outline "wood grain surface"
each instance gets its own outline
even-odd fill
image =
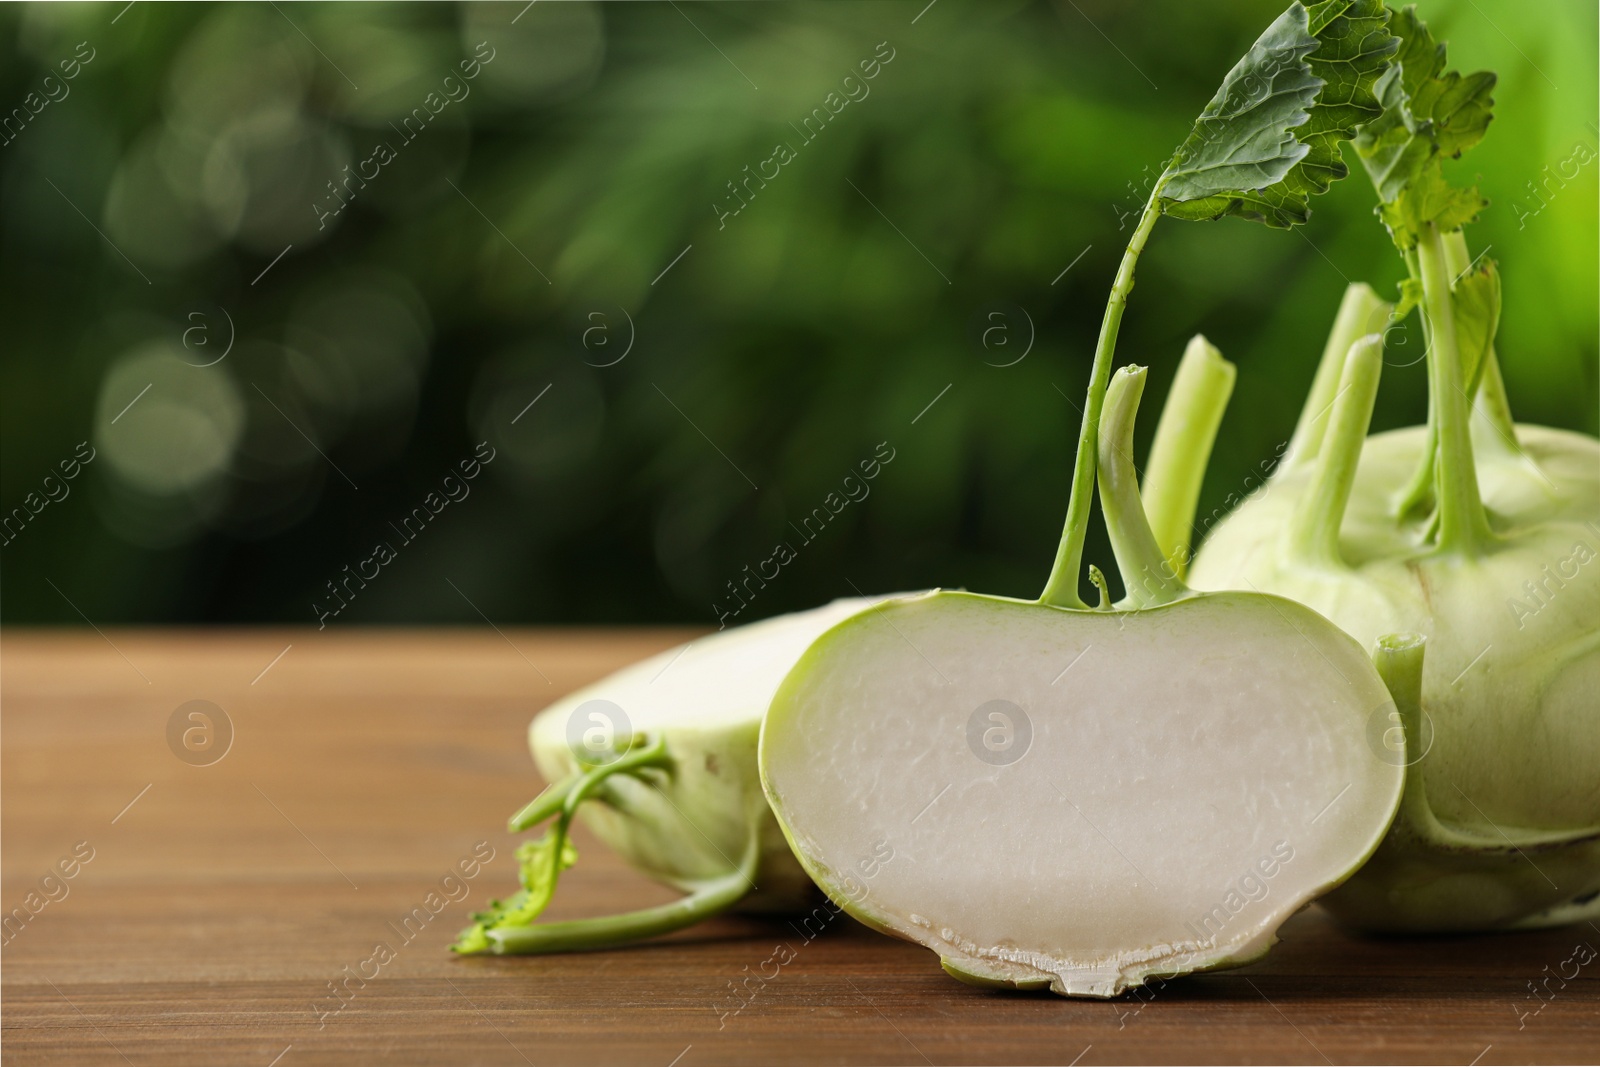
[[[3,960],[3,1054],[6,1064],[486,1064],[635,1064],[659,1067],[762,1063],[921,1064],[992,1063],[1500,1063],[1593,1061],[1600,1053],[1600,960],[1563,982],[1577,944],[1600,946],[1600,930],[1587,926],[1527,934],[1378,941],[1346,936],[1314,909],[1292,919],[1271,955],[1246,969],[1172,982],[1154,993],[1110,1002],[984,992],[950,981],[927,950],[870,933],[841,917],[809,943],[782,921],[726,917],[648,947],[561,957],[456,959],[445,948],[474,905],[515,888],[507,816],[541,788],[523,741],[527,719],[554,696],[687,636],[670,631],[327,631],[6,632],[0,639],[3,909],[31,915],[8,925]],[[580,862],[564,879],[550,917],[606,913],[671,899],[579,832]],[[213,701],[233,723],[232,747],[211,766],[189,765],[168,746],[168,719],[189,700]],[[476,847],[495,852],[453,903],[406,941],[395,927]],[[733,984],[758,973],[781,944],[795,956],[734,1014]],[[328,986],[362,968],[380,942],[393,951],[377,976],[338,1000]]]

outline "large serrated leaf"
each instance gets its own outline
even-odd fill
[[[1169,170],[1163,196],[1173,201],[1189,201],[1239,190],[1259,190],[1279,182],[1310,150],[1290,132],[1309,120],[1309,111],[1324,83],[1313,75],[1304,57],[1320,46],[1309,32],[1307,10],[1297,2],[1274,21],[1228,74],[1179,149]]]
[[[1380,0],[1325,0],[1309,8],[1310,30],[1321,45],[1308,59],[1313,72],[1326,83],[1308,124],[1296,133],[1312,150],[1289,179],[1313,195],[1326,192],[1331,182],[1346,176],[1349,170],[1341,158],[1340,142],[1353,138],[1361,126],[1382,114],[1382,107],[1374,93],[1375,85],[1386,70],[1398,46],[1387,25],[1391,14]]]
[[[1397,45],[1384,27],[1389,15],[1380,0],[1324,0],[1308,9],[1296,2],[1277,19],[1230,72],[1165,171],[1160,207],[1163,213],[1189,219],[1211,219],[1230,214],[1286,228],[1309,218],[1309,199],[1349,172],[1339,155],[1339,143],[1354,136],[1358,126],[1383,114],[1373,88]]]
[[[1393,64],[1375,87],[1384,113],[1361,129],[1353,144],[1382,201],[1379,213],[1402,250],[1414,246],[1423,225],[1431,222],[1446,232],[1472,220],[1486,203],[1475,188],[1453,189],[1443,180],[1441,160],[1456,157],[1482,139],[1492,117],[1494,74],[1485,71],[1466,75],[1445,70],[1446,47],[1434,39],[1411,5],[1393,15],[1390,28],[1401,44]]]

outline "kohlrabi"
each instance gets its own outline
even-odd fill
[[[1600,915],[1600,453],[1600,442],[1579,434],[1512,422],[1493,346],[1500,308],[1500,277],[1492,259],[1470,256],[1462,228],[1485,204],[1476,189],[1449,186],[1441,164],[1480,140],[1490,119],[1492,75],[1445,72],[1443,51],[1409,7],[1392,18],[1402,48],[1377,88],[1386,110],[1354,142],[1381,201],[1379,211],[1409,269],[1400,304],[1419,307],[1427,345],[1428,425],[1366,437],[1379,363],[1355,356],[1376,343],[1355,338],[1384,326],[1389,310],[1366,286],[1350,287],[1285,460],[1270,481],[1213,531],[1191,566],[1196,587],[1271,591],[1313,607],[1365,644],[1396,630],[1426,634],[1428,649],[1402,813],[1375,859],[1324,903],[1344,922],[1378,931],[1440,931],[1543,925]],[[1181,475],[1147,491],[1159,495],[1189,490]]]
[[[1126,367],[1114,377],[1104,403],[1098,468],[1103,509],[1130,596],[1114,611],[944,591],[884,602],[831,628],[804,654],[776,693],[761,734],[760,767],[770,803],[808,873],[841,908],[876,928],[937,951],[947,972],[965,981],[1104,998],[1149,980],[1246,963],[1268,950],[1283,920],[1357,869],[1382,839],[1400,799],[1404,771],[1369,745],[1369,722],[1395,714],[1395,706],[1361,646],[1314,612],[1291,601],[1255,593],[1192,594],[1169,575],[1144,516],[1128,451],[1144,370]]]
[[[540,771],[552,785],[509,821],[514,832],[554,820],[543,836],[518,848],[522,891],[478,914],[454,946],[457,951],[523,954],[569,951],[623,944],[677,930],[737,905],[746,910],[797,910],[815,899],[815,890],[794,860],[763,799],[755,763],[759,724],[776,686],[816,636],[875,601],[853,598],[710,635],[636,663],[563,698],[540,713],[529,726],[529,742]],[[568,829],[576,814],[603,842],[643,872],[688,894],[680,901],[628,914],[543,924],[534,922],[551,900],[560,873],[577,859]]]
[[[1306,197],[1340,174],[1337,143],[1378,111],[1369,91],[1392,47],[1378,3],[1342,2],[1290,7],[1236,66],[1157,182],[1116,277],[1092,371],[1065,527],[1050,581],[1038,602],[944,590],[885,602],[845,620],[817,639],[778,688],[760,735],[760,771],[770,804],[808,874],[843,908],[866,923],[934,949],[949,973],[968,982],[1108,997],[1152,978],[1240,964],[1265,952],[1284,919],[1358,868],[1384,835],[1399,802],[1404,769],[1369,743],[1370,724],[1399,714],[1363,648],[1319,615],[1295,602],[1256,593],[1193,594],[1171,569],[1147,521],[1129,451],[1144,370],[1126,367],[1106,386],[1118,326],[1139,253],[1160,214],[1206,219],[1234,213],[1286,227],[1306,217]],[[1076,586],[1090,495],[1095,481],[1127,598],[1111,609],[1100,574],[1101,607],[1085,607]],[[1203,467],[1216,421],[1202,416],[1170,424],[1167,465],[1176,472]],[[1197,342],[1190,359],[1197,388],[1225,397],[1228,373],[1214,351]],[[1165,527],[1188,529],[1194,496],[1169,497]]]

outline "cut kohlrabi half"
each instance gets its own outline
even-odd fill
[[[778,688],[761,734],[760,769],[768,800],[806,870],[838,905],[866,923],[934,949],[951,975],[977,984],[1043,988],[1070,995],[1111,996],[1152,978],[1244,963],[1266,951],[1285,918],[1359,867],[1384,835],[1399,802],[1403,773],[1368,734],[1399,713],[1360,645],[1311,610],[1264,594],[1192,594],[1150,530],[1130,455],[1132,427],[1145,372],[1124,367],[1108,385],[1117,335],[1142,250],[1158,218],[1249,218],[1286,229],[1307,219],[1309,199],[1345,173],[1338,145],[1381,111],[1372,90],[1394,47],[1379,0],[1334,0],[1285,10],[1233,69],[1155,183],[1114,280],[1091,369],[1066,519],[1049,581],[1037,602],[941,591],[880,604],[823,634]],[[1079,568],[1095,481],[1127,597],[1110,610],[1104,577],[1091,567],[1102,607],[1090,610],[1079,596]],[[1193,411],[1175,420],[1166,477],[1181,483],[1204,469],[1215,421]],[[1200,349],[1188,387],[1225,402],[1229,372],[1214,350]],[[1162,496],[1157,518],[1165,531],[1187,531],[1197,495],[1179,484]]]
[[[1128,451],[1144,371],[1124,368],[1107,391],[1099,441],[1100,494],[1129,598],[1116,610],[1068,609],[1041,602],[941,591],[884,602],[844,621],[819,638],[782,682],[762,727],[760,765],[768,800],[808,873],[836,903],[863,922],[936,950],[948,972],[964,981],[1108,997],[1151,979],[1246,963],[1268,950],[1285,918],[1350,875],[1376,849],[1397,809],[1404,773],[1370,738],[1374,722],[1388,727],[1396,707],[1363,649],[1316,613],[1288,600],[1250,593],[1193,594],[1171,574],[1145,520]]]
[[[872,598],[853,598],[713,634],[633,664],[552,704],[532,720],[528,738],[537,766],[552,785],[509,821],[513,832],[552,822],[545,834],[517,850],[523,888],[508,900],[491,902],[453,946],[460,953],[534,954],[616,946],[667,933],[736,906],[751,911],[797,910],[815,900],[815,889],[795,862],[762,797],[755,761],[760,720],[779,681],[818,634],[872,604]],[[577,859],[568,832],[575,815],[604,843],[644,873],[688,894],[674,903],[621,915],[545,923],[535,921],[549,903],[561,872]]]

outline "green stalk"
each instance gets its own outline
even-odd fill
[[[1393,508],[1395,518],[1403,522],[1409,519],[1424,517],[1436,505],[1435,489],[1436,464],[1438,449],[1438,428],[1435,413],[1435,402],[1431,394],[1428,401],[1428,415],[1425,427],[1425,440],[1417,466],[1408,482],[1395,497]],[[1429,523],[1437,522],[1435,517]]]
[[[1339,390],[1344,360],[1354,341],[1367,334],[1384,331],[1395,306],[1383,300],[1366,283],[1352,283],[1346,289],[1324,348],[1313,382],[1280,468],[1287,471],[1316,460],[1325,434],[1334,400]]]
[[[561,805],[559,825],[564,832],[581,804],[602,787],[609,778],[621,774],[631,775],[643,769],[669,770],[674,766],[667,751],[664,735],[631,750],[614,760],[592,766],[577,778]]]
[[[1182,580],[1173,572],[1152,531],[1143,508],[1132,453],[1132,432],[1147,372],[1144,367],[1130,366],[1119,369],[1112,379],[1105,397],[1106,409],[1098,437],[1098,484],[1106,525],[1127,595],[1124,603],[1139,608],[1169,603],[1188,592]]]
[[[1142,495],[1148,520],[1160,548],[1177,576],[1184,576],[1191,553],[1191,538],[1196,506],[1215,438],[1234,386],[1236,370],[1205,337],[1197,335],[1188,343],[1158,422],[1145,471]]]
[[[1395,499],[1394,508],[1396,518],[1403,521],[1434,506],[1435,463],[1438,449],[1438,434],[1437,399],[1430,385],[1427,409],[1425,441],[1419,462],[1410,480]],[[1424,307],[1420,314],[1426,355],[1431,358],[1433,339],[1430,319]],[[1420,268],[1416,249],[1403,253],[1410,279],[1420,283]]]
[[[760,852],[758,836],[754,833],[737,870],[706,882],[682,899],[659,906],[603,917],[487,931],[491,952],[498,954],[527,955],[588,950],[617,946],[667,934],[692,925],[728,909],[744,897],[752,885]]]
[[[1449,275],[1444,256],[1444,244],[1436,224],[1427,223],[1417,249],[1424,294],[1423,306],[1430,324],[1431,342],[1428,355],[1429,393],[1437,413],[1438,439],[1436,490],[1439,509],[1439,551],[1475,557],[1481,553],[1491,536],[1479,491],[1470,435],[1470,399],[1464,391],[1462,368],[1457,344]]]
[[[508,821],[511,831],[524,830],[554,816],[556,821],[541,840],[524,844],[518,851],[523,889],[504,904],[492,900],[488,910],[473,915],[474,924],[462,931],[453,947],[456,952],[509,951],[499,945],[514,932],[529,945],[560,945],[570,949],[620,943],[630,930],[649,930],[678,916],[684,909],[653,909],[649,923],[631,915],[608,920],[585,920],[587,924],[559,924],[559,934],[550,937],[530,932],[539,929],[535,921],[554,893],[562,871],[573,862],[567,834],[579,807],[593,796],[603,796],[612,778],[621,775],[639,778],[646,769],[670,773],[674,764],[662,736],[635,738],[638,743],[609,763],[595,764],[552,785]],[[719,879],[709,901],[695,895],[693,915],[706,915],[704,909],[724,899],[725,893]],[[554,947],[529,948],[510,951],[557,951]],[[581,943],[586,933],[598,939],[592,945]],[[742,896],[746,878],[732,901]]]
[[[1166,175],[1155,184],[1126,249],[1113,284],[1096,346],[1078,443],[1067,513],[1055,560],[1040,602],[1060,607],[1086,608],[1078,591],[1079,575],[1089,510],[1095,482],[1099,422],[1122,315],[1133,286],[1136,263],[1152,228],[1161,214],[1160,199]]]
[[[571,823],[580,805],[604,786],[608,779],[620,774],[633,774],[644,769],[669,770],[672,765],[666,749],[664,736],[653,740],[609,762],[592,766],[580,775],[567,791],[562,801],[554,828],[550,831],[557,843],[550,851],[549,886],[552,893],[563,868],[563,854]],[[540,804],[537,798],[530,809]],[[534,824],[529,821],[524,828]]]
[[[563,807],[568,797],[582,776],[582,772],[576,772],[558,782],[552,783],[533,800],[508,820],[508,830],[512,832],[524,831],[544,821],[559,812]]]
[[[1404,736],[1405,783],[1397,821],[1425,840],[1439,836],[1439,827],[1428,803],[1422,769],[1422,762],[1430,739],[1425,735],[1421,702],[1426,639],[1418,633],[1407,632],[1382,635],[1377,639],[1372,656],[1376,669],[1395,703]]]
[[[524,831],[560,812],[570,818],[578,805],[611,776],[647,768],[670,769],[671,761],[666,751],[664,738],[658,739],[630,750],[614,761],[597,765],[552,784],[508,821],[508,829],[513,832]]]
[[[1110,610],[1112,605],[1110,599],[1109,586],[1104,574],[1097,565],[1091,564],[1088,568],[1089,576],[1091,583],[1098,592],[1098,601],[1095,610]]]
[[[1443,234],[1444,259],[1453,289],[1473,262],[1469,257],[1464,231],[1460,229]],[[1464,366],[1465,392],[1472,401],[1476,403],[1481,382],[1485,376],[1488,363],[1495,360],[1492,338],[1488,350],[1470,367]]]
[[[1482,364],[1477,370],[1473,387],[1468,388],[1468,394],[1474,397],[1474,413],[1489,426],[1511,452],[1522,454],[1498,362],[1496,348],[1491,344]],[[1472,263],[1464,231],[1456,230],[1444,236],[1445,261],[1452,280],[1459,278]]]
[[[1287,530],[1289,551],[1297,561],[1320,568],[1339,568],[1345,566],[1339,548],[1339,533],[1370,422],[1382,368],[1383,335],[1373,333],[1354,342],[1343,361],[1343,367],[1309,491],[1303,504],[1293,512]]]

